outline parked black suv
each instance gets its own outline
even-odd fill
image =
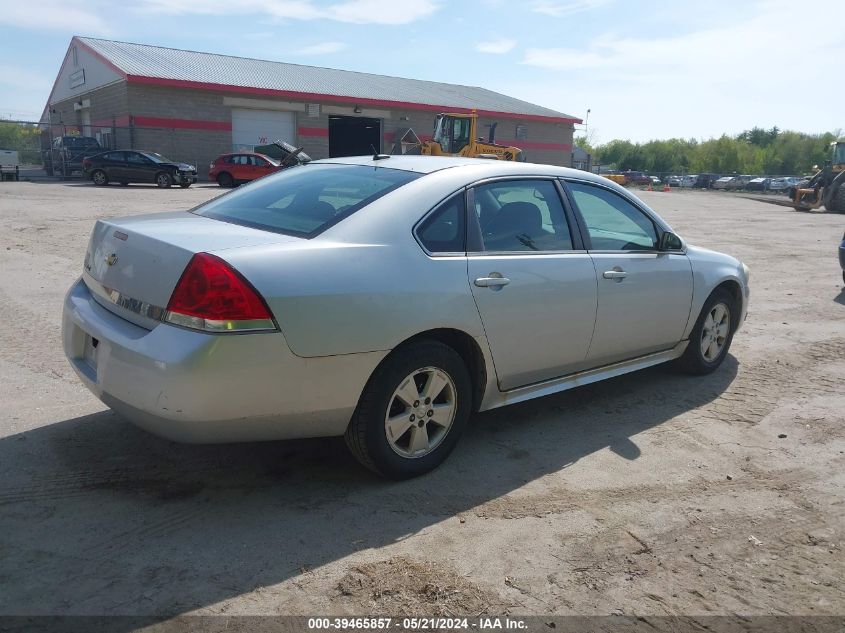
[[[63,177],[70,176],[75,172],[83,173],[83,158],[103,151],[98,141],[92,137],[73,135],[65,135],[54,138],[49,148],[44,151],[43,162],[45,171],[49,177],[54,175]]]
[[[702,174],[699,174],[696,179],[692,186],[694,188],[710,189],[715,181],[722,177],[721,175],[712,173],[706,173]]]
[[[176,183],[185,189],[197,181],[197,171],[195,166],[171,160],[155,152],[135,150],[110,150],[86,158],[83,162],[84,173],[95,185],[102,186],[114,181],[126,186],[130,183],[154,183],[164,189]]]

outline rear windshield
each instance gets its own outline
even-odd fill
[[[419,177],[422,174],[386,168],[357,165],[309,164],[288,169],[271,176],[265,177],[194,209],[196,214],[228,222],[274,232],[309,238],[314,236],[388,193]]]

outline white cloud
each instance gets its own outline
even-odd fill
[[[597,8],[608,3],[613,0],[577,0],[566,2],[558,2],[550,0],[539,0],[534,2],[531,8],[533,12],[542,14],[558,18],[568,15]]]
[[[690,24],[677,28],[671,36],[654,37],[603,35],[580,47],[535,47],[525,51],[521,64],[544,69],[538,73],[551,81],[515,80],[495,89],[565,112],[580,113],[591,107],[590,129],[601,129],[601,141],[627,137],[637,140],[672,136],[701,137],[739,132],[756,125],[813,131],[842,127],[841,109],[832,104],[845,102],[845,87],[829,79],[841,75],[840,60],[845,58],[845,41],[835,29],[794,29],[794,23],[783,16],[789,13],[789,4],[769,0],[746,6],[736,20],[704,29]],[[796,80],[804,87],[825,85],[824,97],[808,99],[806,90],[783,88]],[[818,12],[834,14],[838,0],[821,0]]]
[[[112,30],[99,14],[96,3],[88,3],[82,8],[77,4],[59,0],[41,0],[36,8],[26,2],[5,2],[0,5],[0,24],[31,30],[56,30],[68,32],[82,32],[101,35],[110,34]]]
[[[720,81],[751,77],[755,68],[777,68],[778,76],[801,76],[815,67],[806,60],[822,60],[832,57],[835,48],[842,48],[841,36],[832,30],[796,33],[793,25],[778,12],[770,13],[761,11],[756,19],[662,38],[644,39],[606,35],[596,38],[585,48],[530,48],[525,53],[522,64],[557,70],[600,70],[616,77],[639,78],[672,71],[674,77],[694,77],[697,82]],[[800,50],[803,54],[796,56],[794,50]]]
[[[431,0],[347,0],[347,1],[328,6],[325,13],[332,19],[343,22],[362,23],[375,23],[391,25],[408,24],[433,13],[439,8],[437,4]]]
[[[324,42],[298,49],[295,52],[301,55],[318,55],[335,53],[345,49],[347,44],[340,42]]]
[[[493,54],[502,54],[511,51],[516,45],[516,41],[512,39],[504,38],[476,43],[475,50],[479,52]]]
[[[312,0],[242,0],[235,2],[228,0],[144,0],[137,10],[147,13],[155,13],[173,15],[201,14],[206,15],[262,15],[281,20],[311,20],[324,19],[347,23],[397,25],[410,23],[434,13],[440,6],[433,0],[344,0],[327,5],[323,4],[319,5]]]

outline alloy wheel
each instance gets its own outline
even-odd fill
[[[416,370],[402,380],[391,397],[385,417],[385,433],[391,449],[399,455],[406,458],[418,458],[429,454],[441,443],[448,433],[454,420],[457,407],[457,392],[454,381],[444,370],[434,367],[425,367]]]
[[[702,355],[706,361],[711,363],[717,359],[722,352],[728,337],[730,329],[730,309],[723,303],[717,303],[711,309],[707,316],[703,325],[701,336],[700,347]]]

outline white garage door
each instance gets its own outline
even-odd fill
[[[282,140],[292,144],[295,144],[294,113],[269,110],[247,109],[232,109],[232,135],[233,151],[251,151],[256,146],[269,144],[277,140]]]

